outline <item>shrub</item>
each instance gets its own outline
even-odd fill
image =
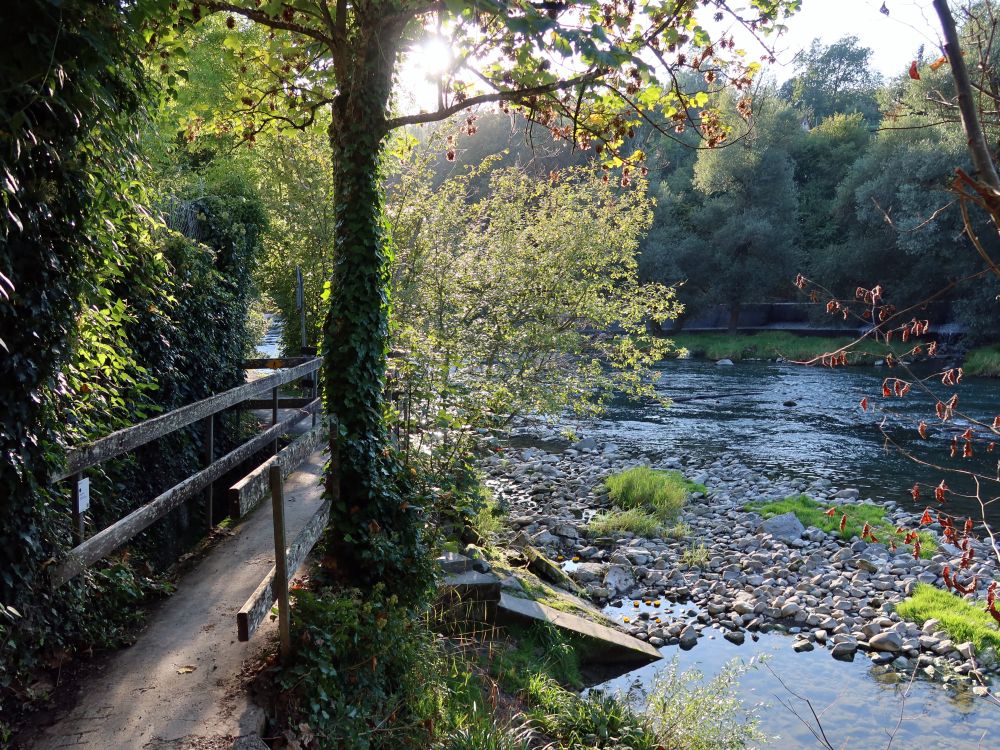
[[[740,677],[752,667],[737,660],[729,662],[715,678],[706,682],[698,670],[679,672],[676,659],[669,667],[658,674],[651,687],[646,712],[660,746],[676,750],[737,750],[766,739],[760,731],[755,707],[747,708],[737,696],[736,686]]]
[[[326,590],[316,593],[300,590],[295,592],[291,626],[299,642],[288,665],[279,676],[285,725],[299,728],[306,746],[363,750],[418,745],[425,736],[415,709],[425,701],[427,686],[434,683],[431,672],[438,660],[428,657],[432,650],[431,635],[416,612],[401,607],[394,596],[386,596],[381,584],[369,592],[350,590],[336,593]]]
[[[1000,651],[1000,631],[990,615],[981,603],[971,603],[952,593],[926,584],[918,584],[913,595],[897,605],[896,610],[900,617],[921,624],[932,618],[940,621],[941,626],[955,642],[971,641],[978,651],[990,647]]]

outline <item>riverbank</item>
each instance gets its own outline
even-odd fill
[[[685,350],[685,356],[715,360],[727,359],[736,362],[743,360],[808,361],[839,350],[853,343],[856,339],[844,336],[837,337],[802,335],[785,332],[761,332],[757,333],[679,333],[668,336],[678,348]],[[847,359],[851,364],[870,365],[886,356],[886,346],[865,339],[852,349]]]
[[[710,630],[720,630],[729,642],[743,644],[769,632],[789,634],[788,648],[801,652],[824,649],[837,659],[862,658],[895,671],[949,683],[967,683],[983,695],[1000,672],[995,650],[953,640],[933,620],[922,625],[902,619],[894,609],[922,583],[944,588],[944,567],[958,570],[960,551],[938,539],[939,551],[928,559],[916,559],[901,546],[897,551],[855,538],[846,541],[812,526],[807,529],[784,518],[777,523],[747,509],[748,503],[805,494],[831,507],[860,501],[857,489],[836,489],[828,480],[770,479],[729,458],[706,462],[676,456],[657,448],[638,452],[586,439],[560,452],[558,429],[537,425],[515,431],[520,444],[533,441],[540,447],[507,448],[486,460],[488,483],[499,501],[509,508],[512,535],[566,561],[567,573],[630,634],[658,647],[695,647]],[[602,481],[614,472],[641,464],[682,471],[689,480],[705,485],[706,491],[692,493],[681,519],[687,530],[685,538],[650,538],[624,533],[613,536],[592,536],[587,525],[595,513],[611,507]],[[975,561],[961,579],[977,576],[981,589],[1000,572],[983,544],[974,540]],[[892,502],[883,502],[886,520],[896,526],[918,527],[919,515]],[[924,528],[939,538],[940,527],[933,523]]]
[[[785,332],[729,333],[681,333],[669,335],[679,351],[672,356],[719,361],[774,361],[807,362],[852,345],[857,340],[849,337],[802,335]],[[965,354],[961,364],[967,376],[1000,378],[1000,343],[971,348]],[[850,365],[873,365],[884,359],[889,350],[898,355],[909,347],[888,347],[884,344],[865,339],[850,348],[847,359]]]

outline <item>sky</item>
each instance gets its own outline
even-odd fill
[[[771,71],[780,82],[794,74],[792,60],[797,51],[808,47],[814,38],[820,38],[824,44],[829,44],[847,35],[857,35],[862,45],[873,49],[873,66],[887,78],[905,73],[919,46],[924,43],[926,50],[925,55],[932,60],[940,54],[940,28],[930,0],[884,0],[890,15],[884,15],[879,11],[883,0],[802,0],[802,9],[787,21],[788,31],[775,44],[778,55],[778,64]]]

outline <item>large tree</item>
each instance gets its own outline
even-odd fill
[[[480,1],[467,3],[418,0],[189,0],[181,6],[181,20],[196,20],[209,13],[223,13],[232,32],[222,47],[237,58],[245,78],[231,94],[231,115],[220,124],[252,141],[267,126],[308,128],[326,112],[334,178],[335,231],[332,274],[323,342],[326,406],[336,419],[327,489],[333,503],[328,563],[344,582],[364,584],[391,579],[413,562],[417,540],[414,512],[391,490],[382,411],[391,245],[384,220],[380,159],[389,134],[397,128],[440,120],[469,109],[468,133],[475,132],[475,107],[490,104],[515,110],[581,148],[597,147],[626,184],[641,166],[642,153],[624,153],[622,146],[638,124],[648,123],[667,133],[695,127],[710,146],[723,143],[727,131],[719,118],[702,109],[709,97],[704,90],[687,94],[677,83],[679,73],[694,71],[712,87],[728,85],[745,98],[758,64],[725,33],[713,39],[695,13],[734,20],[760,39],[799,4],[794,0],[750,0],[740,12],[723,0],[660,0],[612,2]],[[394,112],[393,86],[402,58],[430,35],[450,43],[451,61],[437,79],[437,105],[432,111]],[[251,26],[267,30],[263,40],[246,33]]]

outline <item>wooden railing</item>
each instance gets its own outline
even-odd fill
[[[269,445],[277,452],[278,438],[306,418],[312,416],[314,427],[320,406],[317,387],[321,359],[303,357],[290,360],[252,360],[244,364],[249,368],[283,368],[273,374],[118,431],[84,446],[68,451],[65,469],[54,477],[53,482],[72,478],[71,493],[75,546],[50,568],[49,578],[54,587],[60,586],[126,543],[152,524],[200,492],[205,492],[207,521],[210,527],[213,521],[212,483]],[[118,521],[86,539],[84,527],[83,471],[200,421],[204,422],[203,443],[204,468],[170,488]],[[214,418],[217,413],[238,405],[254,408],[271,408],[272,426],[218,459],[214,459]],[[310,375],[311,398],[279,399],[279,387],[295,381]],[[296,413],[279,421],[280,409],[293,409]],[[255,398],[269,392],[270,399],[266,401]]]

